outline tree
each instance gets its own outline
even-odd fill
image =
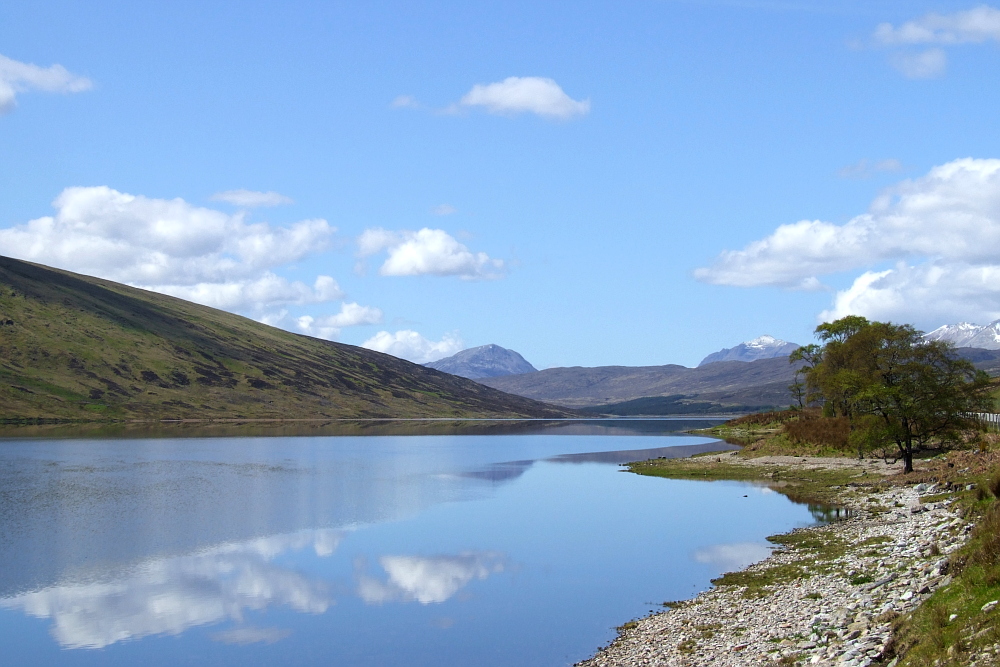
[[[807,378],[809,373],[820,360],[822,348],[814,343],[797,348],[789,355],[789,364],[795,364],[803,361],[803,365],[795,370],[793,383],[788,387],[797,403],[800,410],[814,402],[817,398],[815,391],[810,391],[810,386],[807,381],[803,381],[803,375]]]
[[[806,384],[821,395],[827,416],[848,416],[851,426],[851,442],[862,451],[878,446],[895,446],[904,463],[904,473],[913,471],[913,453],[933,440],[953,439],[959,430],[974,425],[967,413],[983,411],[989,403],[987,392],[989,377],[966,360],[959,357],[950,343],[924,341],[921,333],[911,326],[869,321],[855,315],[817,326],[817,336],[825,342],[816,355],[817,360],[806,372]]]

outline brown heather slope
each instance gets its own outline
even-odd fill
[[[478,379],[480,383],[511,393],[574,408],[607,405],[644,397],[682,395],[686,398],[714,403],[720,406],[787,406],[790,400],[788,385],[793,381],[794,369],[785,357],[748,362],[732,361],[718,362],[695,368],[676,365],[633,367],[622,366],[553,368],[533,373]]]
[[[0,421],[45,419],[82,420],[105,419],[295,419],[461,417],[561,417],[571,414],[566,410],[488,388],[480,384],[373,351],[290,333],[235,315],[163,295],[0,256]]]

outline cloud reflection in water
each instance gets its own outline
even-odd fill
[[[380,604],[392,601],[408,602],[415,601],[423,604],[440,603],[447,600],[474,579],[486,579],[490,574],[502,572],[505,568],[505,558],[496,552],[467,552],[454,556],[417,557],[413,556],[384,556],[378,560],[389,577],[384,583],[363,573],[358,576],[358,594],[368,604]]]
[[[724,572],[736,571],[767,558],[771,553],[771,548],[765,544],[750,542],[735,543],[714,545],[698,550],[694,553],[694,558],[697,562],[716,565]]]
[[[58,585],[0,600],[0,607],[20,610],[33,617],[53,619],[51,634],[63,648],[101,648],[121,641],[159,634],[177,635],[189,628],[232,619],[240,622],[245,611],[283,605],[304,613],[324,613],[333,602],[325,584],[269,561],[281,553],[311,547],[319,557],[332,555],[343,534],[334,530],[311,530],[220,546],[188,556],[148,560],[123,577],[109,581]],[[219,640],[241,643],[252,641],[276,641],[284,636],[279,629],[244,628],[244,633],[219,633]]]

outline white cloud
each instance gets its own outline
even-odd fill
[[[883,23],[878,26],[874,35],[877,42],[887,45],[903,45],[936,44],[949,45],[967,43],[981,43],[991,40],[1000,42],[1000,10],[983,5],[972,9],[948,14],[930,13],[919,19],[909,21],[897,27],[889,23]]]
[[[408,330],[399,330],[394,335],[384,330],[362,343],[361,347],[385,353],[417,363],[425,363],[453,355],[463,349],[462,341],[457,335],[445,334],[438,343],[425,338],[416,331]]]
[[[74,93],[92,89],[92,82],[87,78],[74,75],[58,64],[45,68],[22,62],[0,55],[0,114],[8,112],[15,107],[17,94],[33,90],[58,93]]]
[[[155,291],[223,310],[237,311],[258,309],[264,306],[271,307],[281,304],[313,304],[337,300],[345,295],[330,276],[319,276],[312,287],[298,281],[289,281],[268,271],[257,278],[216,283],[199,283],[192,285],[159,285],[152,287]],[[266,315],[260,320],[271,325]]]
[[[422,275],[457,276],[466,279],[490,279],[502,277],[504,269],[504,261],[491,258],[484,252],[474,253],[443,230],[424,228],[416,232],[406,230],[395,232],[379,228],[365,230],[358,240],[359,254],[364,257],[386,251],[389,255],[378,272],[384,276],[411,276]]]
[[[902,52],[893,54],[890,58],[891,65],[909,79],[926,79],[939,77],[944,74],[947,67],[947,56],[943,49],[933,48],[916,53]]]
[[[857,277],[850,287],[837,293],[832,307],[820,314],[821,319],[828,321],[850,314],[861,314],[873,319],[887,321],[920,321],[937,324],[979,319],[993,321],[1000,318],[1000,263],[975,265],[962,262],[931,261],[913,266],[902,262],[893,269],[882,271],[867,271]]]
[[[914,322],[995,320],[1000,313],[1000,160],[965,158],[935,167],[924,177],[903,182],[879,195],[867,212],[841,225],[820,221],[804,221],[779,227],[773,234],[738,251],[724,251],[710,267],[696,270],[695,277],[705,282],[728,285],[798,287],[810,281],[818,286],[818,276],[864,268],[850,287],[836,294],[833,306],[820,315],[824,320],[854,313],[874,318]],[[893,268],[885,269],[885,262],[893,263]]]
[[[875,43],[887,47],[938,46],[917,52],[897,51],[890,56],[890,63],[905,76],[916,79],[937,77],[943,75],[947,66],[947,53],[939,46],[951,46],[963,44],[977,44],[989,41],[1000,41],[1000,10],[983,5],[972,9],[948,14],[930,13],[920,18],[895,26],[890,23],[883,23],[877,26],[874,36]]]
[[[421,108],[422,106],[416,98],[410,95],[398,95],[391,103],[392,108]]]
[[[874,173],[881,172],[897,172],[902,170],[903,166],[900,160],[893,158],[889,158],[872,162],[867,159],[862,159],[855,163],[844,167],[838,170],[838,175],[843,178],[858,179],[866,179],[871,177]]]
[[[715,565],[722,571],[734,571],[742,569],[756,562],[764,560],[771,554],[771,550],[767,545],[756,543],[741,543],[723,544],[715,545],[696,551],[693,558],[698,562]]]
[[[285,195],[272,191],[264,192],[239,189],[219,192],[214,194],[209,198],[213,201],[220,201],[244,208],[269,207],[281,205],[292,204],[293,200]]]
[[[549,118],[564,119],[589,113],[590,107],[590,100],[577,101],[568,96],[553,79],[540,77],[509,77],[502,81],[486,84],[477,84],[458,102],[461,107],[481,107],[492,113],[506,115],[513,115],[526,112]]]
[[[434,207],[430,210],[434,215],[438,215],[442,216],[451,215],[457,212],[456,208],[448,204],[441,204]]]
[[[0,252],[6,255],[137,286],[226,309],[260,311],[286,304],[318,303],[342,298],[343,294],[332,277],[320,276],[312,286],[275,275],[271,269],[303,258],[324,248],[336,231],[324,220],[304,220],[285,227],[274,227],[266,223],[247,223],[243,214],[230,215],[217,210],[194,206],[181,199],[165,200],[132,195],[103,186],[66,188],[53,203],[57,213],[0,231]]]
[[[470,552],[454,556],[421,557],[401,556],[388,556],[378,559],[388,576],[387,581],[382,582],[365,575],[359,577],[358,595],[368,604],[381,604],[392,601],[415,601],[421,604],[443,603],[474,579],[486,579],[490,574],[502,572],[505,567],[504,559],[498,554]]]
[[[336,314],[317,318],[308,315],[299,317],[297,323],[299,330],[309,335],[329,340],[335,338],[344,327],[379,324],[383,321],[383,314],[380,309],[355,303],[342,303],[340,312]]]

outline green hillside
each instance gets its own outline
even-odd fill
[[[290,333],[229,313],[107,281],[11,259],[0,256],[0,420],[55,419],[75,420],[134,419],[305,419],[389,417],[565,417],[566,411],[376,352]]]

